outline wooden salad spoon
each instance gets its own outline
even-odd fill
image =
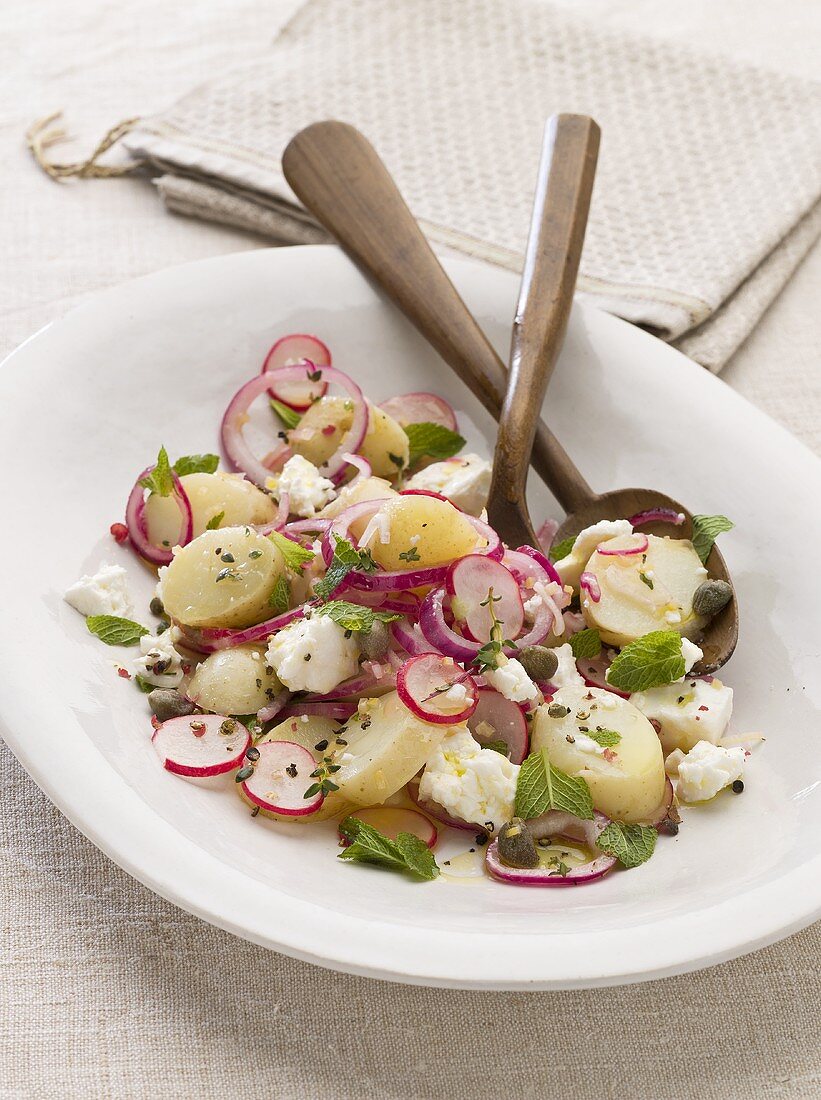
[[[282,162],[285,177],[298,199],[339,242],[352,259],[374,280],[496,419],[500,416],[507,387],[507,370],[450,280],[377,153],[360,131],[342,121],[330,120],[312,124],[296,134],[284,151]],[[618,519],[660,509],[684,514],[684,522],[677,526],[657,521],[641,528],[649,533],[692,538],[692,514],[677,501],[656,489],[630,488],[596,494],[542,420],[536,424],[531,463],[567,513],[556,540],[572,535],[601,519]],[[707,674],[720,668],[731,656],[738,637],[738,611],[734,599],[709,622],[700,645],[705,655],[694,671]],[[706,564],[711,578],[732,582],[722,555],[714,545]]]

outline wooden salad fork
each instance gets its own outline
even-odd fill
[[[285,149],[282,162],[284,174],[295,195],[406,316],[496,419],[500,417],[507,388],[506,368],[453,285],[375,150],[359,131],[342,121],[330,120],[312,124],[296,134]],[[692,538],[692,513],[666,494],[653,489],[629,488],[596,494],[541,418],[535,424],[530,462],[567,513],[556,537],[562,539],[602,519],[617,519],[660,510],[685,515],[683,524],[675,526],[661,520],[642,526],[647,533]],[[705,655],[694,671],[709,674],[729,660],[738,639],[738,612],[734,598],[709,622],[700,645]],[[710,577],[732,583],[724,558],[714,545],[706,562]],[[561,346],[559,338],[549,364],[551,371]]]

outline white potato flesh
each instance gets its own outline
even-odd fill
[[[708,621],[693,611],[693,594],[708,575],[689,540],[665,538],[649,535],[647,553],[620,556],[604,555],[595,550],[585,568],[597,578],[602,597],[595,603],[585,591],[581,601],[582,611],[588,626],[598,629],[603,641],[612,645],[623,646],[652,631],[674,630],[689,638],[698,637]],[[605,545],[608,550],[635,545],[636,535],[628,535],[609,540]]]
[[[286,741],[298,744],[312,753],[318,763],[322,758],[341,751],[333,742],[340,723],[321,716],[299,716],[282,721],[261,738],[259,743],[270,741]],[[300,816],[282,815],[263,809],[258,810],[261,815],[275,820],[297,824],[313,823],[344,815],[354,808],[352,803],[343,798],[339,792],[329,792],[318,810],[312,814]],[[321,751],[315,747],[325,741],[329,742],[329,747]],[[248,804],[253,805],[243,794],[241,785],[237,784],[238,792]]]
[[[270,540],[248,527],[234,527],[205,532],[175,554],[164,576],[162,590],[165,609],[175,622],[194,628],[245,627],[262,621],[270,615],[268,599],[277,578],[285,569],[281,553]]]
[[[360,479],[355,483],[343,487],[336,499],[330,502],[319,514],[322,518],[334,518],[347,508],[355,504],[373,500],[387,500],[398,495],[386,479],[375,477],[366,477]],[[350,526],[351,533],[356,539],[360,538],[368,522],[367,517],[353,521]]]
[[[477,544],[486,545],[464,514],[447,501],[425,495],[398,495],[386,503],[380,511],[379,525],[368,544],[373,559],[387,571],[422,569],[446,564],[476,550]],[[411,559],[400,557],[409,554]],[[388,542],[382,541],[386,535]]]
[[[266,660],[264,649],[257,646],[246,645],[219,651],[209,656],[197,666],[186,691],[187,697],[204,709],[217,713],[232,715],[247,715],[255,713],[270,703],[281,687],[273,670]]]
[[[276,514],[276,505],[271,498],[241,475],[218,472],[212,474],[196,472],[179,478],[191,504],[193,521],[193,536],[197,537],[204,532],[209,521],[223,513],[220,526],[224,528],[246,524],[259,525],[271,522]],[[154,545],[175,544],[180,533],[180,512],[174,498],[152,494],[146,501],[145,516],[149,538]]]
[[[343,436],[350,427],[353,417],[353,406],[351,400],[338,396],[325,396],[311,406],[302,417],[297,427],[289,435],[289,441],[294,451],[302,455],[317,466],[321,466],[338,450]],[[408,438],[401,426],[382,410],[368,403],[369,425],[359,453],[370,462],[373,474],[379,477],[395,478],[401,467],[390,458],[390,454],[402,460],[402,465],[407,465],[409,454]]]
[[[632,704],[607,691],[572,684],[558,690],[550,703],[539,707],[534,720],[531,750],[545,750],[552,764],[565,773],[583,778],[590,788],[595,808],[615,820],[626,822],[648,821],[661,803],[665,787],[664,757],[658,736],[647,718]],[[595,731],[597,726],[621,735],[619,743],[603,752],[584,732]],[[565,717],[551,717],[548,708],[557,705],[570,708]]]
[[[362,806],[380,804],[403,787],[422,767],[448,731],[454,727],[427,723],[414,716],[394,691],[377,699],[366,700],[360,707],[360,712],[348,721],[344,736],[349,744],[338,760],[342,767],[333,777],[343,798]]]

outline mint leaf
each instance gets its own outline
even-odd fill
[[[676,631],[653,631],[624,647],[611,664],[606,674],[607,683],[631,694],[674,682],[683,676],[685,671],[685,662],[682,652],[682,638]]]
[[[274,398],[270,398],[270,406],[288,430],[295,428],[299,423],[303,415]]]
[[[616,858],[626,868],[636,867],[650,859],[654,851],[658,835],[657,831],[654,827],[620,823],[613,820],[602,832],[596,841],[596,846],[603,852]]]
[[[692,543],[702,563],[706,563],[717,536],[734,528],[735,524],[723,515],[694,515],[692,521]]]
[[[289,582],[287,578],[284,574],[280,574],[277,578],[268,600],[268,605],[273,610],[275,615],[282,614],[290,608],[291,590]]]
[[[140,479],[140,485],[153,493],[163,497],[169,496],[173,489],[173,482],[172,471],[166,449],[162,446],[159,452],[157,462],[151,471],[144,477]]]
[[[422,879],[433,880],[439,873],[439,869],[431,852],[420,839],[408,833],[400,833],[394,842],[369,825],[354,816],[348,816],[339,827],[339,831],[350,843],[337,857],[344,860],[372,863],[392,870],[407,871]]]
[[[598,727],[593,731],[588,730],[586,736],[593,740],[602,747],[607,748],[611,748],[617,746],[621,740],[621,734],[614,730],[603,727]]]
[[[598,630],[591,628],[587,628],[571,636],[569,642],[575,659],[597,657],[601,651],[601,642]]]
[[[408,424],[404,427],[409,443],[409,465],[424,456],[440,460],[454,457],[467,441],[457,433],[441,424],[426,422]]]
[[[300,573],[303,567],[313,561],[315,556],[313,550],[306,549],[296,542],[277,531],[272,531],[267,536],[281,552],[287,568],[295,573]]]
[[[179,458],[174,464],[173,468],[179,477],[194,473],[215,473],[219,464],[219,456],[212,454],[196,454]]]
[[[134,679],[135,684],[142,693],[147,694],[154,690],[157,685],[154,684],[147,680],[139,674],[135,674]]]
[[[551,765],[546,753],[542,750],[531,753],[521,766],[518,777],[515,799],[515,815],[524,819],[537,817],[551,809],[560,810],[586,820],[593,819],[592,797],[586,782],[581,778],[569,776]]]
[[[569,555],[575,542],[576,536],[570,536],[549,547],[548,556],[552,562],[558,561]]]
[[[482,749],[488,749],[499,753],[504,756],[507,756],[509,751],[509,745],[503,740],[489,740],[487,741],[481,741],[480,744]]]
[[[327,615],[343,629],[364,634],[370,633],[376,621],[390,622],[402,617],[396,613],[382,612],[350,602],[342,600],[333,600],[318,608],[315,614],[320,615]]]
[[[225,512],[221,511],[210,518],[207,523],[205,529],[208,530],[214,530],[219,528],[225,516]]]
[[[322,600],[327,600],[346,578],[351,571],[356,570],[368,573],[375,572],[376,566],[368,550],[360,551],[344,538],[334,533],[336,545],[332,559],[325,576],[314,588],[315,594]]]
[[[109,615],[95,615],[86,617],[86,624],[89,631],[105,643],[109,645],[129,646],[136,645],[141,637],[149,633],[148,629],[136,622],[127,619]]]

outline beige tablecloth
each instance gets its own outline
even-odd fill
[[[701,973],[623,989],[531,995],[430,991],[340,976],[257,949],[205,924],[155,897],[108,861],[51,807],[5,749],[0,749],[0,929],[0,1098],[121,1098],[269,1096],[281,1100],[389,1098],[442,1100],[567,1097],[583,1100],[721,1100],[814,1097],[821,1095],[818,1002],[820,938],[815,928],[749,957]],[[258,245],[241,234],[165,215],[148,187],[133,181],[87,183],[58,189],[32,167],[19,137],[33,117],[67,106],[86,148],[114,119],[157,110],[216,69],[235,64],[290,13],[292,1],[204,0],[197,5],[99,0],[7,0],[0,25],[0,129],[3,145],[0,161],[0,309],[3,352],[98,288],[180,261]],[[707,36],[717,51],[810,77],[820,72],[821,12],[813,0],[782,0],[775,15],[766,0],[693,0],[685,6],[673,0],[574,0],[602,20],[700,44]],[[821,453],[821,372],[818,366],[821,253],[817,249],[722,376]]]

